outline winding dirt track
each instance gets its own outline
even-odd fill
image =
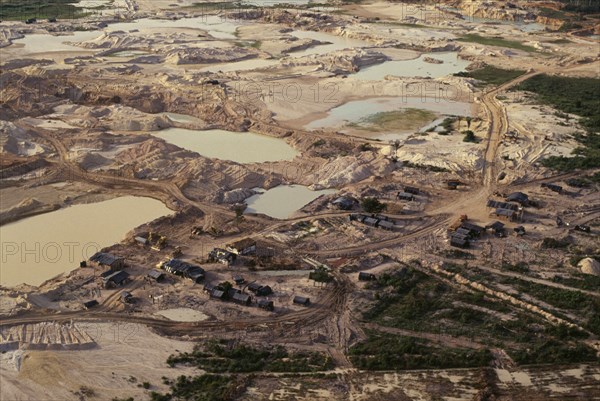
[[[168,335],[203,334],[209,329],[226,330],[239,330],[253,328],[260,328],[281,331],[289,331],[294,332],[298,328],[308,325],[315,325],[333,315],[341,313],[346,302],[347,294],[351,284],[347,278],[337,274],[331,288],[319,301],[302,310],[276,316],[257,317],[232,321],[179,322],[156,318],[132,315],[120,312],[101,311],[103,307],[111,302],[106,300],[101,307],[100,311],[84,311],[62,312],[51,314],[26,314],[3,319],[0,326],[8,327],[16,325],[38,323],[50,321],[59,322],[69,322],[73,321],[86,322],[118,322],[142,324],[150,326]]]

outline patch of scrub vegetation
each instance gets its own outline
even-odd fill
[[[0,20],[26,20],[32,18],[44,19],[49,18],[72,19],[85,17],[90,14],[75,5],[80,0],[38,0],[34,1],[14,0],[2,0],[0,7]]]
[[[198,2],[188,6],[182,8],[200,8],[204,10],[231,10],[243,8],[251,8],[247,5],[245,5],[240,2],[226,1],[220,2]]]
[[[571,311],[576,311],[578,316],[585,320],[584,327],[596,334],[600,334],[600,299],[586,294],[580,291],[552,287],[516,278],[503,278],[502,282],[513,286],[521,293],[527,294],[557,308],[563,309]]]
[[[366,197],[361,200],[361,206],[365,212],[370,213],[379,213],[386,209],[386,204],[385,204],[381,202],[376,198],[370,197]]]
[[[534,47],[522,44],[523,43],[519,41],[507,40],[501,37],[487,37],[481,36],[477,34],[466,34],[456,40],[465,42],[483,44],[481,45],[495,46],[509,48],[531,52],[537,51]]]
[[[311,147],[318,147],[322,146],[326,144],[326,141],[323,139],[319,139],[312,143]]]
[[[555,276],[551,281],[558,283],[571,287],[579,289],[587,290],[591,290],[591,291],[600,289],[600,277],[581,273],[573,274],[573,276],[566,278],[559,276]]]
[[[461,118],[457,117],[451,116],[453,117],[446,117],[439,126],[443,128],[442,130],[437,132],[440,135],[446,135],[450,134],[453,130],[453,126],[456,121],[460,119]],[[432,132],[436,130],[436,127],[432,127],[427,130],[427,132]]]
[[[562,9],[563,11],[580,13],[585,14],[596,14],[600,13],[600,3],[596,1],[592,1],[590,0],[586,1],[578,0],[558,0],[566,5]]]
[[[413,168],[423,170],[434,172],[450,172],[450,170],[444,167],[428,165],[425,164],[413,163],[409,161],[402,161],[404,167],[411,168]]]
[[[511,354],[513,360],[519,364],[557,364],[570,363],[593,362],[600,360],[596,355],[596,351],[592,348],[582,343],[572,344],[565,343],[555,340],[551,340],[540,344],[537,344],[530,348],[528,348],[517,353]]]
[[[564,38],[559,38],[561,39],[556,39],[548,41],[547,43],[556,44],[565,44],[574,43],[569,40]]]
[[[493,358],[489,350],[475,350],[432,346],[427,344],[424,340],[377,332],[369,329],[367,339],[351,348],[349,352],[350,359],[356,368],[370,370],[386,370],[462,368],[487,366]]]
[[[542,75],[538,75],[527,80],[519,85],[516,89],[535,93],[537,101],[551,106],[564,113],[574,114],[581,117],[579,122],[586,130],[587,134],[575,134],[574,138],[583,145],[573,150],[573,157],[557,156],[551,156],[540,161],[543,166],[560,171],[571,171],[579,169],[590,169],[600,167],[600,112],[600,79],[594,78],[577,78]]]
[[[475,259],[475,256],[471,253],[467,252],[457,249],[447,249],[449,250],[444,250],[440,252],[440,255],[447,258],[452,259]]]
[[[261,45],[262,45],[262,41],[258,40],[254,41],[238,41],[234,42],[235,45],[239,47],[243,47],[250,48],[260,49]]]
[[[566,182],[569,186],[577,188],[587,188],[595,184],[600,184],[600,171],[592,174],[586,175],[581,175],[577,177],[568,179]]]
[[[430,111],[420,109],[408,108],[400,110],[383,112],[379,112],[368,116],[361,119],[357,122],[347,124],[348,127],[362,130],[379,131],[404,130],[415,130],[430,122],[435,120],[436,114]]]
[[[540,347],[545,343],[556,340],[576,345],[588,334],[575,328],[556,326],[536,315],[505,304],[501,301],[478,292],[464,292],[410,267],[405,267],[400,270],[380,275],[377,280],[368,284],[365,289],[371,291],[375,302],[363,314],[363,320],[383,326],[428,333],[439,333],[474,340],[491,347],[500,347],[512,353],[517,354],[533,346]],[[444,270],[457,273],[476,281],[502,281],[502,277],[477,276],[466,264],[462,266],[444,263]],[[590,319],[586,327],[592,331],[592,326],[600,323],[600,317],[597,322]],[[555,362],[554,357],[547,362]]]
[[[551,106],[563,112],[577,115],[582,117],[580,124],[590,133],[596,133],[600,132],[600,115],[597,110],[600,110],[600,79],[596,78],[581,78],[543,75],[537,75],[519,84],[515,89],[535,93],[538,101]]]
[[[211,373],[232,373],[265,371],[276,372],[315,372],[329,370],[334,367],[332,359],[324,353],[312,352],[288,352],[283,346],[257,348],[247,345],[225,340],[212,340],[203,345],[196,345],[192,353],[182,353],[170,356],[166,362],[171,366],[181,364],[192,365]]]
[[[428,26],[420,24],[414,23],[403,22],[393,21],[382,21],[378,20],[380,21],[374,21],[376,22],[384,24],[387,26],[401,27],[412,28],[427,28]],[[404,48],[403,45],[396,45],[393,47],[400,48]]]
[[[150,397],[151,401],[189,400],[198,401],[222,401],[233,400],[239,395],[241,386],[237,379],[231,376],[206,374],[198,376],[190,377],[182,375],[177,378],[175,382],[171,384],[169,393],[163,394],[154,391],[150,393]]]
[[[479,141],[475,134],[472,130],[467,130],[462,132],[464,135],[463,142],[478,143]]]
[[[473,78],[486,84],[498,86],[510,81],[524,74],[525,70],[508,70],[488,65],[473,71],[456,73],[455,76]]]

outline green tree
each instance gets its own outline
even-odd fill
[[[467,131],[463,131],[463,134],[466,136],[463,138],[463,142],[477,142],[477,139],[473,131],[471,130],[465,130]]]
[[[378,200],[378,199],[371,197],[366,197],[361,200],[361,205],[364,211],[368,213],[378,213],[383,211],[386,207],[386,205]]]

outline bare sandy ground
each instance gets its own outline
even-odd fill
[[[166,358],[177,350],[184,352],[192,350],[193,344],[189,342],[172,340],[156,335],[143,325],[131,324],[102,324],[91,323],[80,325],[98,344],[94,349],[82,351],[38,351],[10,352],[3,355],[0,367],[0,394],[3,399],[39,399],[39,395],[43,394],[49,399],[77,400],[86,388],[93,390],[94,398],[102,400],[110,400],[115,397],[121,397],[126,394],[135,398],[144,397],[148,392],[137,385],[147,381],[153,390],[165,391],[168,387],[162,384],[161,376],[172,377],[173,370],[166,365]],[[178,370],[182,374],[198,374],[197,370],[191,368]],[[16,369],[10,354],[20,360],[20,369]]]

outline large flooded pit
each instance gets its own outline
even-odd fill
[[[71,34],[63,35],[39,34],[27,34],[24,38],[12,40],[14,46],[23,46],[18,50],[23,53],[33,53],[62,52],[66,51],[73,52],[85,52],[89,53],[96,52],[97,50],[78,47],[70,43],[86,41],[94,39],[101,35],[102,31],[76,31]]]
[[[0,285],[10,287],[24,283],[32,285],[39,285],[45,281],[60,274],[70,272],[79,266],[79,262],[87,259],[102,248],[109,246],[122,240],[127,232],[140,225],[170,213],[169,209],[160,201],[150,198],[127,196],[97,203],[75,205],[52,212],[31,217],[6,225],[0,226],[0,236],[2,244],[2,261],[0,269]]]
[[[353,79],[364,80],[383,80],[385,76],[410,77],[422,77],[437,78],[464,71],[471,62],[467,60],[460,59],[457,52],[445,52],[443,53],[425,53],[415,59],[407,60],[388,61],[383,63],[364,68],[358,72],[349,76]]]
[[[196,152],[205,157],[234,161],[240,163],[249,163],[288,160],[292,159],[299,153],[281,139],[249,132],[235,132],[217,129],[209,130],[191,130],[179,128],[170,128],[151,134],[182,148]]]
[[[453,101],[449,99],[398,97],[391,97],[389,98],[374,98],[347,102],[330,110],[326,116],[308,123],[305,128],[310,130],[319,129],[336,129],[346,133],[350,127],[364,119],[377,114],[378,113],[412,109],[419,110],[424,110],[441,115],[472,116],[472,103]],[[365,133],[365,137],[378,137],[375,135]],[[404,131],[395,128],[393,131],[403,132]],[[412,129],[404,132],[416,132]],[[431,121],[422,125],[429,125]]]

